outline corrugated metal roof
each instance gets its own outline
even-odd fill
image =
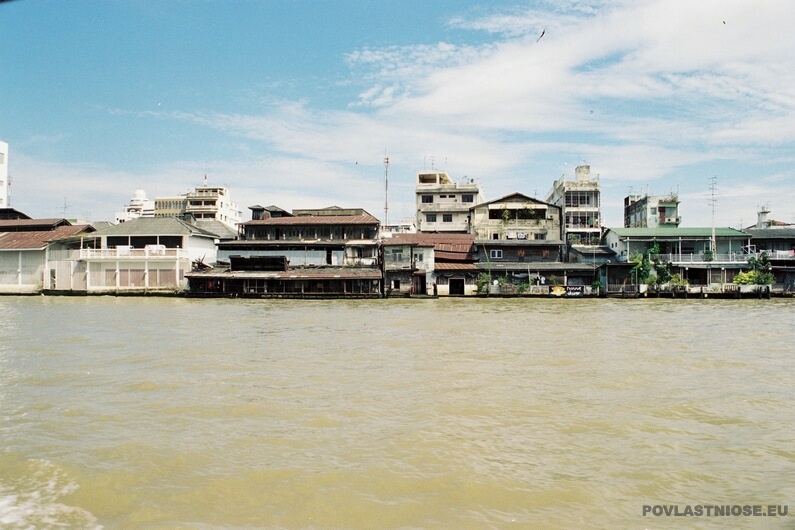
[[[0,231],[14,231],[15,229],[30,230],[50,230],[59,226],[70,225],[69,220],[62,218],[46,218],[42,219],[6,219],[0,220]]]
[[[550,206],[560,210],[560,207],[529,196],[523,194],[518,192],[514,192],[497,199],[481,203],[478,204],[472,207],[472,209],[484,206],[502,202],[507,201],[510,199],[519,199],[525,202],[532,202],[536,204],[540,204]]]
[[[220,221],[213,219],[208,219],[206,220],[196,220],[194,225],[207,232],[214,234],[220,239],[235,239],[238,235],[236,231]]]
[[[519,239],[503,239],[499,240],[489,239],[485,239],[481,240],[476,240],[475,245],[489,248],[504,247],[538,246],[562,246],[564,243],[560,240],[548,239],[550,240],[543,240],[527,239],[523,240]]]
[[[795,242],[795,227],[791,228],[778,227],[776,228],[748,229],[744,230],[754,238],[763,239],[791,239]]]
[[[367,215],[346,216],[346,215],[321,215],[317,216],[274,217],[266,219],[248,221],[241,224],[245,226],[253,225],[256,226],[271,226],[288,225],[292,226],[303,225],[356,225],[363,224],[367,225],[374,224],[379,224],[379,220],[373,216]]]
[[[307,267],[305,268],[293,268],[286,271],[230,271],[226,269],[216,269],[208,271],[186,273],[185,276],[189,278],[202,279],[218,278],[227,279],[270,279],[293,280],[322,280],[345,279],[382,279],[381,269],[376,268],[354,267]]]
[[[609,256],[616,255],[616,253],[608,247],[604,246],[578,245],[572,245],[571,250],[585,256],[599,255],[602,256]]]
[[[595,267],[592,264],[556,262],[495,262],[493,261],[489,263],[485,262],[479,263],[479,269],[483,271],[493,270],[502,271],[514,270],[525,271],[556,271],[589,272],[594,271]]]
[[[480,269],[478,265],[474,263],[454,263],[436,262],[434,265],[434,271],[479,271]]]
[[[146,235],[177,236],[192,235],[200,237],[209,237],[214,239],[219,237],[215,234],[204,230],[174,217],[143,217],[134,219],[115,225],[110,226],[96,231],[91,235],[96,237],[105,236],[133,236]]]
[[[229,250],[286,249],[298,249],[303,250],[313,248],[341,248],[345,246],[374,246],[378,244],[378,240],[343,239],[303,240],[297,239],[293,240],[287,239],[282,240],[245,240],[221,241],[217,244],[219,249]]]
[[[686,228],[663,227],[661,228],[609,228],[607,232],[612,232],[621,237],[635,237],[639,238],[643,237],[650,238],[656,237],[663,238],[694,237],[704,237],[708,238],[712,236],[712,228],[708,227]],[[715,233],[716,237],[738,237],[748,238],[750,234],[733,228],[723,227],[715,227]]]
[[[74,236],[85,230],[89,225],[70,225],[66,226],[60,226],[52,230],[29,231],[13,232],[0,232],[0,250],[42,249],[44,249],[49,241],[67,237]]]
[[[460,245],[471,245],[474,241],[474,236],[470,234],[460,234],[452,233],[448,234],[442,233],[398,233],[389,238],[384,239],[384,244],[399,244],[403,245],[410,244],[437,245],[437,244]]]

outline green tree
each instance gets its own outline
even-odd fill
[[[638,284],[647,283],[650,275],[651,268],[652,268],[648,253],[645,254],[637,253],[630,256],[630,261],[636,264],[634,266],[631,270],[632,276],[636,279]]]
[[[772,272],[772,265],[769,260],[768,256],[766,252],[762,252],[759,257],[753,256],[749,257],[748,264],[751,270],[747,272],[740,272],[735,277],[733,283],[743,285],[755,284],[758,285],[770,285],[775,283],[775,278]]]

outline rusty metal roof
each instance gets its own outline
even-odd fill
[[[0,232],[0,250],[15,250],[30,249],[39,250],[44,249],[49,241],[74,236],[87,229],[90,225],[68,225],[66,226],[60,226],[52,230],[23,231],[19,232]]]
[[[231,271],[225,268],[208,271],[186,273],[185,277],[197,279],[268,279],[291,280],[322,280],[345,279],[382,279],[381,269],[370,267],[301,267],[288,269],[287,271]]]
[[[367,215],[354,215],[350,216],[342,215],[320,215],[316,216],[273,217],[266,219],[248,221],[241,224],[244,226],[271,226],[288,225],[292,226],[305,225],[356,225],[360,224],[373,225],[379,224],[379,220],[373,216]]]
[[[437,262],[446,260],[453,261],[474,261],[474,235],[468,234],[417,233],[412,234],[396,234],[391,238],[383,240],[383,245],[390,246],[403,245],[434,246],[434,257]]]
[[[60,226],[67,226],[71,224],[67,219],[61,218],[46,218],[42,219],[4,219],[0,220],[0,232],[15,231],[44,231],[51,230]]]
[[[452,263],[438,262],[434,264],[434,271],[479,271],[480,269],[477,263]]]

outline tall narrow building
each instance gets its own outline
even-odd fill
[[[576,167],[574,180],[567,180],[565,175],[561,176],[554,184],[546,198],[546,202],[561,207],[563,218],[565,241],[570,244],[598,245],[601,238],[601,208],[600,189],[598,175],[594,178],[591,177],[589,165],[581,165]]]

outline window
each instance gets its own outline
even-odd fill
[[[423,260],[423,253],[415,253],[414,256],[414,260],[420,262],[424,261]]]
[[[426,214],[426,221],[430,223],[435,223],[437,220],[437,215],[434,213],[428,213],[430,214]]]
[[[392,288],[396,290],[399,290],[400,288],[400,280],[398,279],[394,279],[392,282]]]
[[[443,214],[443,222],[451,222],[453,221],[453,217],[452,214],[446,213],[447,214]]]
[[[490,250],[490,258],[493,259],[502,259],[503,255],[503,251],[500,249],[494,249]]]
[[[427,204],[433,203],[433,196],[431,195],[422,195],[421,200],[422,203]]]
[[[463,194],[462,197],[462,202],[466,203],[470,203],[474,202],[474,196],[471,194]]]

